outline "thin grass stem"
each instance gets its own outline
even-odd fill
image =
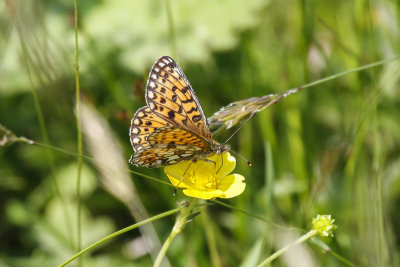
[[[169,33],[169,37],[171,45],[170,46],[171,50],[171,54],[173,58],[178,58],[177,51],[177,45],[175,31],[174,25],[172,12],[170,0],[165,0],[166,10],[167,16],[167,20]]]
[[[75,74],[75,78],[76,96],[75,94],[76,102],[76,108],[75,106],[76,114],[77,140],[77,150],[78,154],[77,159],[77,178],[76,183],[77,205],[77,251],[81,250],[81,205],[80,193],[82,165],[82,156],[81,158],[82,150],[82,135],[81,130],[80,107],[80,86],[79,63],[79,39],[78,32],[79,28],[78,19],[78,5],[77,0],[74,0],[74,11],[75,33],[75,45],[74,60]],[[78,264],[81,265],[81,259]]]
[[[318,234],[316,230],[311,230],[293,242],[283,247],[277,251],[265,260],[260,263],[260,264],[256,266],[259,267],[265,266],[270,263],[274,260],[293,247],[304,242],[310,238]]]
[[[178,212],[178,209],[174,209],[169,211],[168,211],[152,217],[135,224],[128,227],[122,229],[112,234],[111,234],[96,242],[82,250],[66,261],[59,265],[57,266],[60,267],[65,266],[69,263],[83,254],[93,249],[99,245],[111,239],[123,234],[127,232],[135,229],[141,226],[146,224],[157,220],[168,216]]]
[[[53,150],[58,152],[66,154],[71,156],[78,157],[79,154],[74,152],[69,151],[56,147],[42,143],[35,142],[34,144],[40,147]],[[170,183],[162,180],[158,178],[141,173],[130,169],[126,169],[126,171],[142,177],[159,183],[173,187],[174,186]],[[85,155],[81,154],[80,156],[85,159],[93,163],[97,161],[95,158]]]
[[[302,89],[314,86],[340,77],[345,75],[364,70],[382,65],[400,59],[400,57],[398,56],[392,58],[384,60],[379,61],[359,67],[346,71],[335,74],[327,77],[304,85],[299,87],[300,88]]]
[[[252,217],[262,221],[280,229],[285,230],[285,231],[288,230],[305,231],[303,229],[290,227],[285,227],[275,223],[268,219],[253,213],[247,211],[233,206],[218,200],[213,200],[211,201],[222,206],[224,206],[232,210],[240,212],[244,214]]]
[[[35,109],[37,116],[39,124],[40,131],[44,142],[48,145],[50,144],[48,133],[43,113],[39,99],[36,90],[31,67],[32,61],[29,51],[22,32],[20,21],[13,2],[9,1],[6,1],[7,6],[12,19],[16,27],[17,33],[18,34],[22,50],[22,59],[26,68]],[[50,172],[51,179],[53,186],[56,197],[57,195],[62,203],[63,215],[66,222],[70,222],[71,217],[67,207],[66,202],[61,192],[59,184],[55,174],[56,173],[56,169],[54,161],[54,157],[53,152],[49,151],[45,154],[47,159]],[[68,232],[72,232],[72,223],[67,223]],[[68,240],[70,246],[73,247],[73,240]]]
[[[213,227],[213,221],[209,216],[206,205],[201,209],[202,211],[202,217],[201,215],[202,223],[203,227],[204,225],[204,230],[208,247],[210,254],[211,261],[211,265],[217,267],[222,266],[216,243],[216,239]]]

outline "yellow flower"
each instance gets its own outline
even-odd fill
[[[244,191],[246,184],[243,182],[245,178],[242,175],[236,174],[227,175],[233,171],[236,165],[236,159],[227,152],[220,155],[214,155],[206,159],[210,161],[200,160],[193,162],[189,161],[165,167],[164,170],[173,185],[180,188],[184,188],[183,193],[188,196],[202,199],[221,198],[231,198],[239,195]]]

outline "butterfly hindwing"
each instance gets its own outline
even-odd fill
[[[130,163],[134,164],[137,166],[143,166],[151,168],[156,167],[160,167],[174,164],[192,159],[196,154],[197,148],[192,146],[182,145],[156,144],[158,145],[144,147],[131,156]]]
[[[189,82],[183,72],[173,59],[167,56],[163,56],[155,63],[150,72],[146,90],[146,99],[148,106],[153,113],[173,125],[188,130],[197,134],[201,137],[208,140],[211,139],[211,133],[208,127],[206,118],[199,102]]]
[[[196,148],[195,150],[204,152],[209,150],[210,146],[209,142],[208,142],[202,138],[191,132],[180,128],[171,126],[159,128],[152,133],[147,137],[147,140],[150,145],[153,146],[160,144],[165,144],[181,146],[181,145],[188,146],[192,146]]]

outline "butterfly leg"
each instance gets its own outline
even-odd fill
[[[218,181],[214,178],[216,178],[216,174],[217,174],[220,168],[222,167],[220,167],[217,172],[217,166],[216,162],[208,159],[201,159],[206,162],[213,163],[214,167],[214,172],[213,181],[214,179],[217,187],[218,185]]]
[[[221,158],[221,165],[217,171],[216,173],[218,173],[222,167],[223,165],[223,158],[222,154],[220,154]]]
[[[183,174],[179,181],[177,185],[175,186],[173,195],[176,196],[177,192],[177,189],[182,181],[187,172],[194,161],[192,160]]]

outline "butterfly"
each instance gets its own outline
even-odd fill
[[[151,168],[171,165],[190,160],[194,162],[200,159],[207,161],[206,158],[215,154],[221,154],[230,150],[229,144],[221,144],[213,140],[206,118],[199,101],[193,89],[185,75],[181,69],[173,59],[167,56],[163,56],[156,61],[150,72],[146,87],[145,96],[147,105],[137,110],[131,122],[130,133],[130,138],[131,144],[135,152],[131,157],[129,162],[137,166],[142,166]]]

